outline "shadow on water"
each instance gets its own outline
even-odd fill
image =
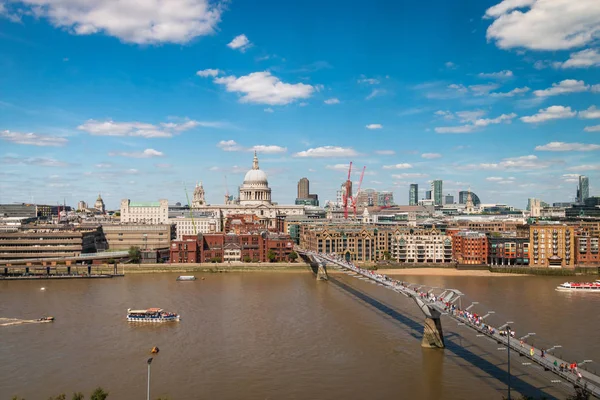
[[[422,333],[424,328],[423,324],[407,316],[402,314],[365,293],[338,280],[330,276],[329,281],[340,288],[404,325],[411,330],[410,335],[420,342],[422,338]],[[461,339],[460,335],[453,334],[445,335],[445,342],[446,348],[456,356],[501,382],[505,383],[507,376],[507,372],[493,363],[485,359],[480,355],[476,354],[456,341]],[[549,400],[558,400],[559,399],[543,391],[546,387],[538,388],[519,378],[520,375],[511,375],[511,388],[516,391],[524,395],[548,399]],[[439,357],[437,362],[442,363],[443,357]],[[406,299],[408,302],[413,300]],[[425,349],[428,354],[430,351]],[[502,388],[501,392],[506,391]]]

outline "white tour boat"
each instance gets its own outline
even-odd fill
[[[557,291],[561,291],[584,292],[595,292],[600,293],[600,280],[596,280],[595,282],[566,282],[560,285],[556,289]]]
[[[180,276],[175,280],[180,281],[195,281],[196,279],[196,277],[194,276]]]
[[[158,308],[152,308],[145,310],[137,310],[127,309],[127,322],[147,322],[156,323],[176,321],[180,321],[180,317],[177,313],[166,312],[162,309]]]

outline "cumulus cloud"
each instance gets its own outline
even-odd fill
[[[0,158],[0,164],[6,164],[25,165],[43,167],[66,167],[72,164],[49,157],[21,157],[8,155]]]
[[[486,180],[487,181],[493,182],[497,184],[514,184],[515,182],[515,178],[513,177],[487,177]]]
[[[362,77],[362,78],[357,80],[357,83],[361,84],[361,83],[373,85],[381,83],[379,81],[379,80],[372,78],[368,78]]]
[[[368,124],[367,126],[366,124],[366,128],[370,130],[381,129],[384,127],[380,124]]]
[[[420,156],[423,158],[428,159],[434,159],[441,158],[442,156],[441,154],[437,153],[424,153]]]
[[[436,133],[446,134],[447,133],[468,133],[472,132],[477,128],[473,125],[463,125],[461,126],[437,127],[433,128]]]
[[[133,158],[148,158],[161,157],[165,154],[161,152],[153,149],[145,149],[144,151],[140,152],[111,152],[110,151],[109,156],[117,156]]]
[[[503,114],[498,117],[491,119],[478,119],[474,121],[474,125],[479,127],[483,127],[492,124],[498,124],[503,122],[508,123],[509,123],[517,116],[514,112],[510,114]]]
[[[10,142],[18,144],[30,145],[39,146],[49,146],[54,147],[63,146],[69,141],[63,137],[44,135],[33,133],[23,133],[6,130],[0,132],[0,139]]]
[[[215,77],[224,72],[218,69],[206,69],[204,70],[200,70],[196,72],[196,76],[197,75],[201,77]]]
[[[517,48],[525,48],[535,50],[562,50],[584,46],[597,38],[600,32],[600,9],[596,0],[579,0],[575,1],[565,0],[554,1],[544,0],[504,0],[486,10],[485,17],[495,19],[487,30],[487,40],[495,42],[497,46],[504,49]]]
[[[399,164],[389,165],[385,165],[381,167],[384,169],[410,169],[414,167],[411,164],[407,163],[400,163]]]
[[[526,93],[530,90],[530,88],[525,86],[526,87],[520,88],[516,88],[508,92],[496,92],[490,93],[491,98],[492,97],[514,97],[514,96]]]
[[[446,68],[451,69],[456,69],[457,67],[458,66],[454,63],[450,61],[449,61],[444,64]]]
[[[502,71],[490,73],[480,73],[479,72],[478,77],[482,78],[503,79],[511,78],[514,76],[512,71],[508,70],[502,70]]]
[[[344,157],[355,156],[359,154],[354,150],[355,149],[336,146],[323,146],[321,147],[313,148],[303,151],[294,154],[294,157],[311,158],[339,157]]]
[[[572,93],[582,92],[590,90],[590,86],[585,84],[585,82],[580,80],[567,79],[560,82],[552,84],[552,87],[544,90],[537,90],[533,92],[534,95],[540,97],[546,97],[563,94]]]
[[[241,52],[245,52],[248,48],[252,46],[252,45],[249,40],[244,33],[240,35],[236,36],[231,42],[227,44],[228,47],[232,49],[237,49],[241,51]]]
[[[580,172],[587,171],[593,171],[600,170],[600,164],[587,164],[583,165],[575,166],[567,168],[567,170],[574,171],[582,171]]]
[[[553,151],[557,152],[568,151],[591,151],[600,150],[600,145],[594,144],[573,143],[559,142],[551,142],[544,145],[539,145],[535,147],[535,151]]]
[[[309,98],[315,90],[313,86],[301,83],[294,84],[284,83],[267,71],[262,72],[256,72],[238,78],[234,76],[220,77],[213,80],[217,84],[224,85],[227,91],[241,94],[240,102],[245,103],[250,103],[274,105],[283,105],[291,103],[297,100]]]
[[[581,51],[570,54],[570,58],[564,62],[558,62],[554,64],[555,67],[564,69],[571,68],[586,68],[600,66],[600,52],[596,49],[586,49]]]
[[[79,0],[17,0],[12,8],[15,12],[45,18],[54,26],[62,28],[74,35],[88,35],[100,33],[119,38],[122,42],[141,44],[186,43],[197,37],[213,34],[217,25],[220,21],[223,8],[221,3],[207,0],[154,0],[150,1],[126,0],[117,1],[106,0],[83,1]]]
[[[600,118],[600,109],[599,109],[595,106],[590,106],[589,108],[585,110],[578,113],[580,118],[589,119],[593,119]]]
[[[233,140],[223,140],[217,143],[217,147],[224,151],[230,152],[239,151],[243,151],[256,152],[264,154],[270,154],[285,153],[288,148],[274,145],[256,145],[249,147],[245,147],[239,144]]]
[[[92,135],[97,136],[125,136],[151,138],[168,138],[180,132],[194,128],[199,126],[204,127],[219,128],[225,126],[223,122],[209,121],[198,121],[185,119],[180,122],[169,122],[156,125],[148,123],[136,122],[116,122],[112,120],[100,121],[91,119],[76,128]]]
[[[574,110],[573,112],[570,107],[558,106],[551,106],[545,109],[540,109],[537,114],[530,116],[525,116],[520,118],[523,122],[528,123],[538,123],[556,119],[572,118],[577,114]]]
[[[393,173],[392,178],[397,179],[412,179],[427,178],[429,175],[421,173],[402,173],[400,174],[394,174]]]
[[[515,170],[542,169],[547,168],[556,162],[551,161],[541,160],[536,155],[528,155],[525,156],[506,158],[497,163],[492,163],[470,164],[458,167],[459,169],[474,170],[506,170],[517,169]]]
[[[600,125],[595,125],[597,126],[589,126],[584,128],[584,131],[589,132],[600,132]]]
[[[338,104],[340,103],[339,99],[335,98],[332,98],[325,100],[324,103],[329,105]]]
[[[512,121],[517,115],[513,113],[509,114],[503,114],[495,118],[477,118],[485,113],[484,112],[477,110],[479,111],[471,111],[457,112],[456,114],[462,122],[470,122],[470,124],[457,126],[443,127],[438,127],[434,128],[436,133],[469,133],[474,131],[479,128],[485,127],[492,124],[511,123]]]
[[[395,153],[395,151],[393,150],[377,150],[376,149],[375,154],[382,155],[394,155]]]

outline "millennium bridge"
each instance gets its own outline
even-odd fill
[[[481,316],[475,316],[469,310],[479,303],[473,302],[463,309],[461,300],[466,296],[461,292],[454,289],[430,288],[423,285],[399,281],[377,272],[363,269],[338,256],[318,253],[301,249],[297,249],[298,254],[314,268],[318,280],[328,280],[327,267],[331,266],[355,278],[377,284],[413,300],[425,317],[423,336],[421,347],[444,349],[445,345],[442,324],[442,317],[476,332],[477,336],[490,338],[508,349],[508,383],[510,400],[510,352],[513,351],[530,362],[521,363],[527,365],[535,364],[559,378],[550,381],[555,383],[567,382],[578,388],[588,392],[591,396],[600,399],[600,376],[578,367],[573,370],[567,367],[560,369],[560,365],[570,366],[570,363],[549,353],[552,349],[546,350],[545,354],[525,342],[528,337],[535,334],[529,334],[519,338],[514,337],[509,325],[512,321],[498,327],[492,327],[483,322],[491,313]],[[580,365],[591,360],[584,360]]]

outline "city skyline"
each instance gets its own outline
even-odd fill
[[[122,9],[100,0],[78,8],[75,1],[23,0],[0,4],[1,35],[0,152],[0,203],[20,202],[92,204],[100,192],[109,209],[117,209],[121,199],[185,201],[185,188],[191,192],[197,180],[203,182],[208,203],[220,204],[226,191],[235,194],[257,150],[276,203],[293,205],[299,178],[306,177],[321,201],[334,200],[352,160],[357,181],[363,165],[367,167],[362,187],[393,192],[397,203],[408,204],[409,184],[419,184],[423,195],[433,180],[443,180],[443,195],[471,189],[486,203],[498,202],[524,209],[530,197],[550,203],[574,201],[580,174],[589,177],[589,196],[598,195],[600,140],[600,51],[594,39],[600,32],[600,12],[593,0],[551,7],[546,2],[531,1],[516,9],[511,1],[465,1],[461,8],[440,1],[425,5],[372,2],[358,14],[352,7],[324,6],[317,2],[270,4],[192,0],[181,3],[181,13],[160,13],[160,0],[143,13],[133,12],[132,2],[123,2]]]

